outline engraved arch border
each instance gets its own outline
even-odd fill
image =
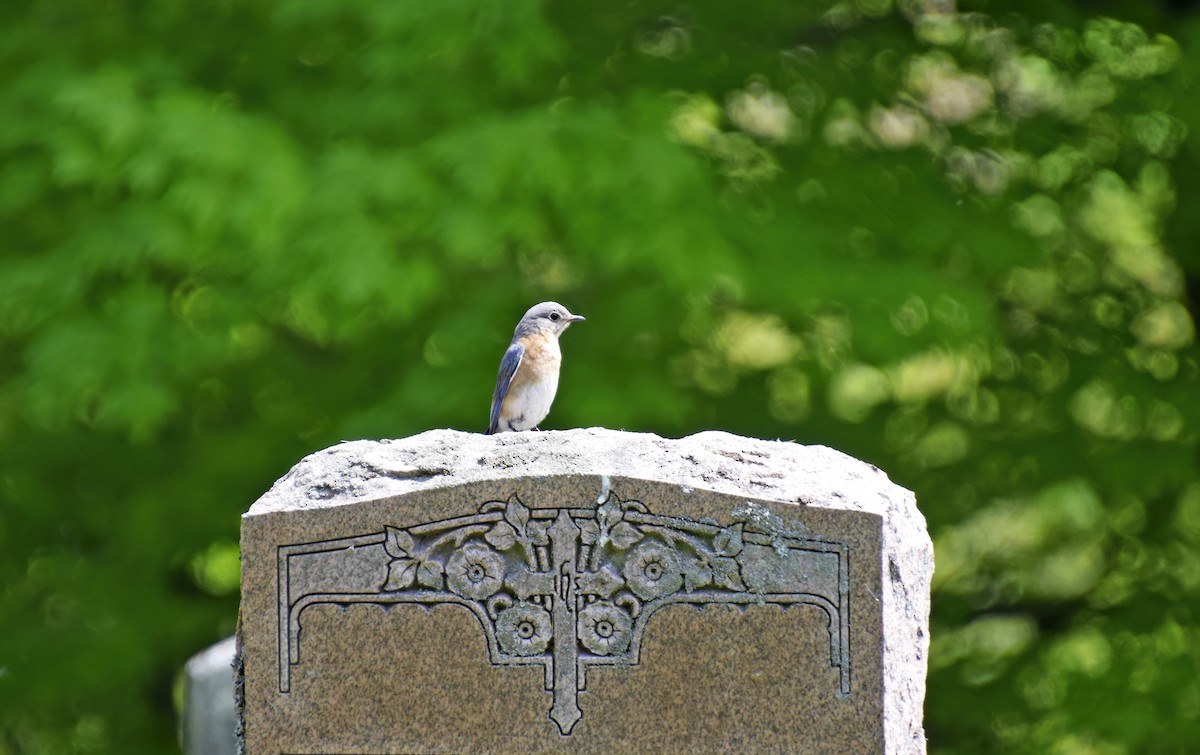
[[[396,605],[401,604],[460,605],[473,613],[481,624],[489,650],[489,659],[493,665],[545,665],[546,690],[553,686],[553,671],[543,656],[517,656],[504,653],[499,647],[490,622],[479,604],[445,592],[427,592],[401,596],[378,592],[306,593],[293,600],[290,576],[290,559],[297,556],[350,550],[372,546],[382,547],[387,536],[385,531],[363,535],[277,546],[277,582],[279,673],[279,692],[291,692],[290,668],[300,662],[300,614],[310,606],[320,604],[348,605],[355,604]],[[810,605],[821,609],[826,616],[830,640],[831,666],[840,670],[839,694],[849,696],[851,660],[849,649],[849,544],[842,542],[833,542],[790,535],[769,536],[748,530],[746,537],[761,544],[785,541],[788,549],[836,554],[838,561],[838,600],[836,605],[819,595],[800,593],[756,593],[715,595],[704,591],[663,596],[647,603],[636,620],[631,650],[633,663],[640,663],[640,647],[644,627],[660,607],[677,604],[701,605],[721,603],[748,606],[766,604],[787,605]],[[430,532],[498,521],[498,514],[480,513],[407,526],[412,532]],[[590,507],[550,507],[533,510],[536,518],[548,519],[564,508],[572,519],[585,519],[596,516],[598,502]],[[644,518],[658,525],[684,529],[713,528],[712,524],[676,517],[648,514]],[[580,690],[584,684],[585,666],[620,666],[622,661],[614,657],[579,655],[578,660]]]
[[[387,536],[384,532],[281,546],[277,547],[277,598],[278,614],[277,635],[279,663],[279,693],[290,693],[290,667],[300,664],[300,616],[307,607],[320,604],[346,605],[355,604],[370,604],[385,606],[406,604],[425,605],[459,605],[470,611],[481,624],[488,645],[489,659],[493,664],[518,665],[538,665],[544,663],[540,657],[525,657],[506,654],[500,649],[483,606],[445,591],[399,597],[380,592],[354,593],[307,593],[292,600],[290,559],[297,556],[344,551],[373,546],[383,546]],[[486,514],[475,514],[409,526],[410,531],[435,531],[441,528],[493,522],[496,517]],[[551,670],[547,668],[546,689],[552,687]]]
[[[545,689],[551,689],[553,669],[544,660],[543,656],[518,656],[504,653],[500,648],[491,624],[484,615],[486,609],[478,603],[447,594],[420,594],[402,597],[382,597],[376,593],[362,594],[312,593],[299,598],[288,613],[286,649],[280,654],[280,693],[290,692],[290,667],[300,664],[300,619],[304,610],[315,605],[330,605],[345,606],[356,604],[387,606],[410,604],[415,605],[458,605],[468,610],[479,622],[487,644],[490,662],[495,666],[543,665],[545,669]],[[849,653],[842,633],[839,608],[821,596],[802,594],[774,594],[761,602],[767,604],[784,606],[807,605],[820,609],[826,618],[826,628],[830,636],[830,665],[840,671],[839,692],[847,696],[850,691],[850,674]],[[722,604],[752,607],[760,602],[754,597],[716,596],[709,594],[695,593],[662,597],[647,604],[637,618],[630,646],[633,666],[641,664],[641,647],[646,626],[659,609],[672,605],[695,605],[699,607]],[[584,690],[586,666],[624,666],[626,662],[618,656],[579,656],[580,690]]]

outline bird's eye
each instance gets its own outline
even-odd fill
[[[556,322],[561,319],[561,314],[557,312],[550,312],[549,319]]]

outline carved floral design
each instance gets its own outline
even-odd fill
[[[392,527],[386,527],[384,545],[386,551],[393,559],[389,565],[389,571],[383,589],[388,590],[402,590],[416,583],[423,587],[434,589],[441,589],[443,568],[440,562],[426,559],[416,555],[413,538],[402,530]]]
[[[451,591],[463,597],[478,600],[486,599],[499,591],[504,581],[505,564],[503,558],[496,552],[487,546],[477,542],[470,542],[452,554],[449,558],[445,568],[447,585]]]
[[[624,610],[609,603],[598,602],[590,605],[581,611],[579,617],[578,635],[581,642],[588,650],[601,656],[622,653],[629,647],[632,636],[632,617]]]
[[[625,580],[619,576],[608,566],[602,566],[592,572],[588,572],[579,576],[578,583],[580,592],[586,595],[593,595],[608,599],[625,586]]]
[[[619,500],[611,496],[596,509],[596,520],[585,520],[579,523],[581,541],[585,545],[592,547],[590,563],[590,570],[594,572],[599,568],[599,560],[607,546],[617,550],[625,550],[642,539],[642,531],[625,521]]]
[[[530,565],[534,564],[534,547],[547,545],[548,541],[547,530],[549,523],[544,521],[540,522],[531,522],[531,511],[514,496],[505,505],[503,519],[486,532],[485,540],[498,550],[506,551],[517,547]]]
[[[520,656],[538,655],[546,650],[553,635],[552,619],[549,613],[541,607],[531,603],[522,602],[500,612],[496,619],[497,639],[501,647],[505,652]]]
[[[710,585],[719,588],[742,591],[748,589],[742,579],[740,562],[738,558],[744,549],[743,536],[743,523],[738,523],[730,527],[722,529],[713,537],[711,551],[699,551],[695,557],[685,559],[683,565],[685,590],[691,592]]]
[[[387,526],[382,532],[333,542],[288,546],[282,562],[311,553],[338,553],[382,544],[380,567],[387,567],[376,591],[312,593],[289,598],[284,613],[288,627],[286,647],[281,645],[281,692],[289,690],[289,666],[299,662],[299,616],[306,606],[317,602],[438,605],[449,603],[467,607],[483,625],[493,665],[543,665],[555,699],[549,715],[565,736],[579,719],[578,692],[585,689],[584,674],[588,666],[635,666],[639,661],[641,637],[650,615],[661,606],[682,603],[814,605],[828,614],[831,662],[842,669],[841,693],[849,694],[847,547],[768,531],[747,531],[743,520],[723,527],[710,520],[695,521],[652,514],[643,503],[609,495],[594,507],[530,509],[514,495],[506,501],[487,502],[474,514],[402,528]],[[772,559],[800,564],[764,577]],[[290,571],[281,570],[281,595],[290,595],[285,582]],[[747,543],[753,544],[754,555],[747,561]]]
[[[658,542],[650,541],[638,546],[629,556],[625,563],[624,575],[630,589],[641,599],[649,600],[675,592],[683,586],[684,580],[678,557],[673,550]]]
[[[557,549],[571,551],[565,560],[572,565],[568,600],[580,603],[572,607],[578,651],[608,657],[628,651],[641,603],[666,597],[685,589],[689,594],[703,588],[746,591],[738,558],[743,549],[743,523],[719,529],[710,537],[699,537],[668,527],[648,524],[644,505],[610,495],[587,516],[569,515],[559,531]],[[508,501],[485,504],[477,517],[432,533],[386,527],[384,547],[391,559],[382,591],[447,590],[463,599],[483,602],[501,651],[523,658],[548,652],[554,622],[549,607],[562,598],[562,574],[551,565],[554,533],[551,521],[512,496]]]

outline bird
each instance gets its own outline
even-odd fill
[[[572,323],[584,321],[585,317],[570,313],[564,306],[555,302],[542,302],[531,307],[518,322],[510,345],[501,361],[492,400],[487,434],[535,429],[547,415],[556,394],[561,361],[561,351],[557,340]]]

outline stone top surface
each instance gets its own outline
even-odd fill
[[[902,508],[917,514],[912,493],[891,482],[883,471],[828,447],[752,439],[712,430],[676,440],[649,434],[592,428],[488,435],[439,429],[402,439],[349,441],[306,456],[251,507],[249,516],[299,508],[321,508],[492,479],[589,474],[674,482],[732,495],[745,495],[818,507],[857,510],[888,518]]]

